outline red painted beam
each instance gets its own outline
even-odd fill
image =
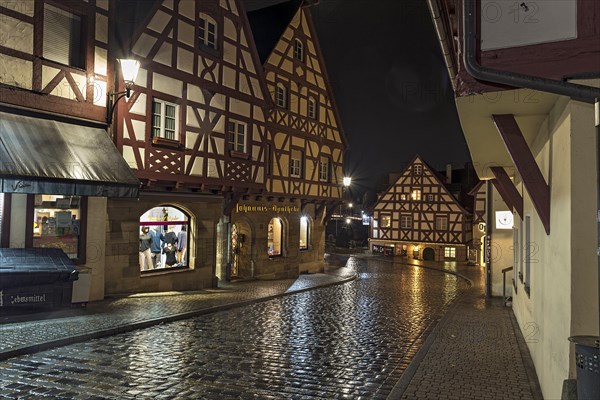
[[[516,210],[522,219],[524,219],[523,208],[523,199],[506,172],[503,167],[491,167],[491,170],[496,178],[492,182],[507,205]]]
[[[550,189],[546,182],[516,121],[513,114],[491,115],[515,166],[523,181],[524,185],[532,200],[534,206],[548,236],[550,232]]]

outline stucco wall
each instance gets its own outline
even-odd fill
[[[564,379],[574,376],[571,348],[567,338],[576,333],[597,334],[597,263],[595,250],[597,238],[595,221],[596,209],[596,194],[595,152],[593,111],[591,107],[561,98],[555,105],[542,125],[531,149],[551,191],[550,236],[546,234],[529,195],[521,183],[518,187],[523,194],[525,213],[531,215],[531,291],[528,297],[522,283],[518,282],[518,293],[514,296],[513,309],[532,356],[544,398],[560,398]]]
[[[491,227],[486,226],[486,229],[491,229],[492,237],[491,244],[492,296],[503,296],[503,278],[502,269],[510,267],[514,265],[513,252],[513,230],[509,229],[497,229],[495,221],[495,211],[511,211],[503,200],[498,191],[492,186],[492,219],[493,223]],[[512,272],[506,273],[506,289],[508,294],[512,293],[512,289],[511,280],[513,276]]]

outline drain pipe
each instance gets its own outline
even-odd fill
[[[463,29],[464,50],[463,59],[466,71],[472,76],[479,80],[512,86],[518,88],[527,88],[567,96],[579,101],[587,103],[594,103],[596,98],[600,98],[600,88],[597,88],[560,81],[552,80],[539,77],[526,75],[500,70],[493,69],[482,66],[478,63],[476,58],[477,52],[477,37],[476,22],[477,7],[475,0],[463,0]]]
[[[457,64],[454,59],[454,54],[450,42],[447,32],[451,32],[451,27],[446,27],[443,22],[442,15],[438,4],[438,0],[427,0],[427,4],[428,4],[439,42],[441,46],[442,54],[446,64],[449,76],[453,88],[456,92],[456,81],[457,71],[456,66]]]

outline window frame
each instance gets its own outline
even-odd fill
[[[71,259],[75,265],[84,265],[87,261],[86,249],[87,247],[87,230],[88,208],[88,196],[71,196],[74,197],[79,197],[79,205],[78,203],[80,218],[79,227],[78,250],[77,257]],[[33,248],[34,230],[34,224],[35,198],[36,194],[27,194],[26,207],[27,213],[26,217],[25,238],[25,248]],[[69,195],[61,195],[65,197]]]
[[[317,120],[318,118],[317,106],[317,102],[314,96],[310,96],[308,97],[307,108],[307,115],[310,119]]]
[[[413,175],[422,175],[423,168],[421,164],[417,164],[413,165]]]
[[[302,161],[304,157],[304,153],[300,150],[292,149],[290,153],[289,172],[290,177],[295,178],[303,178],[303,165]],[[294,152],[298,152],[299,154],[298,158],[294,158]]]
[[[209,49],[213,51],[219,51],[219,25],[214,17],[210,15],[203,12],[199,12],[198,15],[197,31],[198,49]],[[210,30],[209,28],[211,24],[214,28],[214,43],[209,41]],[[201,27],[202,21],[204,21],[204,25],[205,26]],[[205,32],[203,36],[201,36],[201,31]]]
[[[433,202],[435,198],[433,194],[427,194],[426,197],[427,201],[432,202]]]
[[[329,158],[327,157],[321,157],[319,161],[319,181],[322,182],[330,182],[330,166],[331,162]]]
[[[279,81],[276,85],[275,98],[275,102],[278,108],[288,109],[289,104],[288,99],[288,91],[287,86],[280,82]]]
[[[150,132],[153,142],[155,143],[160,140],[179,143],[180,142],[179,121],[180,121],[179,114],[179,105],[159,98],[153,97],[152,99],[150,128]],[[166,114],[167,107],[174,107],[174,118],[173,116],[174,124],[174,138],[169,138],[165,136],[166,124],[167,115]],[[160,116],[159,134],[154,133],[156,128],[154,118],[156,115]],[[160,114],[155,114],[155,104],[161,104],[161,109]]]
[[[312,223],[309,217],[305,215],[304,215],[300,217],[300,221],[299,236],[300,236],[299,243],[299,250],[301,251],[305,251],[310,250],[311,244],[311,239]],[[304,246],[302,246],[300,242],[301,242],[303,228],[303,224],[302,221],[304,220],[306,225],[305,228],[306,234],[305,232],[306,241]]]
[[[456,247],[446,246],[444,248],[444,256],[445,260],[447,258],[456,259]]]
[[[390,214],[380,214],[379,217],[379,228],[391,228],[392,226],[392,215]],[[388,222],[385,226],[383,222],[385,218]]]
[[[267,225],[267,254],[270,259],[274,258],[283,257],[284,253],[285,245],[284,238],[285,240],[285,224],[284,220],[280,217],[275,216],[269,220],[269,222]],[[274,244],[275,242],[274,233],[273,231],[273,236],[269,237],[270,232],[269,231],[269,227],[273,224],[271,224],[274,219],[278,219],[281,226],[280,235],[279,240],[280,238],[279,247],[279,254],[269,254],[269,240]],[[273,247],[273,251],[275,250]]]
[[[304,62],[305,53],[304,48],[304,42],[301,40],[297,38],[294,39],[293,54],[293,58],[298,61],[300,62]]]
[[[85,71],[88,67],[87,62],[87,31],[88,27],[86,14],[76,12],[73,10],[59,3],[44,2],[42,12],[42,29],[47,32],[42,39],[42,58],[49,61],[72,68]],[[46,25],[47,18],[46,13],[47,6],[53,8],[63,13],[69,14],[79,19],[79,32],[76,33],[80,41],[79,44],[78,49],[74,48],[69,43],[69,61],[66,63],[45,56],[47,55],[44,51],[45,47],[45,42],[49,35],[47,34],[48,28]],[[76,51],[78,53],[80,64],[77,64],[72,61],[72,53]],[[57,26],[57,24],[48,22],[50,26]],[[76,35],[70,35],[71,37]]]
[[[172,203],[162,203],[149,208],[142,213],[138,219],[139,228],[140,232],[143,226],[159,226],[161,235],[165,233],[164,227],[178,225],[182,227],[186,227],[185,231],[186,239],[185,263],[183,265],[163,266],[159,268],[155,268],[139,271],[141,276],[147,275],[151,275],[154,273],[164,273],[164,272],[193,269],[190,260],[194,246],[192,245],[190,241],[192,237],[191,231],[192,225],[192,215],[190,214],[180,207]],[[171,208],[181,213],[184,217],[183,221],[170,220],[142,221],[141,219],[145,214],[154,209],[163,209],[163,210]],[[163,260],[163,250],[166,246],[161,238],[161,249],[159,261],[161,264]]]
[[[439,231],[447,231],[448,229],[449,224],[449,220],[447,216],[436,216],[435,225],[435,229]]]
[[[400,228],[403,229],[412,229],[413,222],[412,217],[412,215],[407,215],[405,214],[400,216]]]
[[[239,154],[248,154],[248,124],[244,122],[237,120],[233,119],[229,119],[226,126],[227,132],[227,141],[228,151]],[[240,145],[239,140],[240,136],[239,127],[244,127],[243,138],[242,151],[240,151],[239,146]],[[233,124],[235,130],[231,132],[230,128]],[[234,139],[232,143],[232,135],[234,135]]]

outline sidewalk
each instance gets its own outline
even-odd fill
[[[528,349],[510,307],[504,306],[502,299],[486,300],[484,296],[484,269],[480,267],[454,266],[444,267],[443,263],[425,262],[417,262],[423,267],[446,270],[469,279],[473,286],[459,299],[439,322],[415,356],[390,394],[387,400],[404,399],[443,399],[447,400],[514,399],[542,399],[541,391]]]
[[[325,265],[325,273],[302,275],[297,279],[291,279],[271,281],[253,281],[226,283],[217,289],[209,289],[191,293],[180,293],[176,292],[140,294],[125,297],[111,298],[98,302],[91,303],[85,308],[54,310],[43,313],[15,316],[0,316],[0,360],[62,346],[143,328],[200,315],[265,301],[290,294],[341,283],[356,279],[356,273],[333,262]]]

